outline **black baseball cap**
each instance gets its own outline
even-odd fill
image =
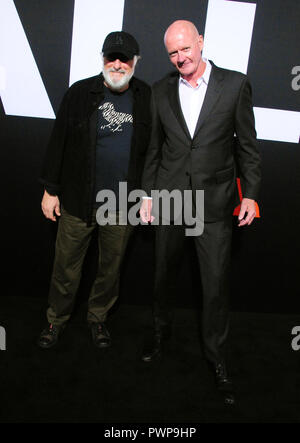
[[[137,42],[134,37],[130,34],[126,32],[122,31],[118,31],[116,32],[112,32],[106,36],[102,49],[102,51],[104,56],[108,56],[110,54],[115,53],[122,54],[129,59],[133,59],[134,55],[139,55],[139,47]]]

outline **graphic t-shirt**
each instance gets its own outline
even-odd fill
[[[114,191],[118,203],[118,196],[119,182],[127,180],[133,125],[133,117],[132,115],[133,101],[132,93],[130,88],[121,93],[113,92],[109,88],[105,88],[105,96],[98,109],[97,139],[96,146],[96,155],[95,188],[94,203],[97,207],[96,198],[97,191],[108,189]]]

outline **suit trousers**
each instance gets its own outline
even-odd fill
[[[230,274],[230,260],[232,233],[232,216],[223,220],[204,224],[204,230],[202,235],[193,237],[196,249],[201,278],[203,296],[201,326],[204,350],[207,360],[214,364],[225,361],[225,347],[229,323],[229,296]],[[159,225],[156,229],[156,263],[154,289],[154,303],[153,307],[154,325],[156,329],[171,322],[173,302],[172,298],[176,285],[176,277],[180,264],[182,248],[184,243],[184,226],[173,225],[169,226]]]
[[[58,326],[62,325],[70,318],[81,277],[84,259],[94,230],[98,228],[98,248],[99,252],[97,273],[91,291],[88,302],[88,312],[87,319],[89,323],[105,321],[108,312],[118,298],[120,269],[122,260],[132,229],[131,225],[111,225],[99,226],[96,222],[96,208],[94,212],[92,225],[88,227],[84,221],[70,214],[62,207],[62,214],[59,221],[56,243],[55,256],[49,294],[49,307],[47,311],[48,322]]]

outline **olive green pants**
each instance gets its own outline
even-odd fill
[[[69,214],[63,207],[59,222],[56,243],[55,256],[49,294],[49,307],[47,311],[48,322],[59,327],[70,318],[81,277],[83,262],[94,230],[98,229],[98,243],[99,253],[97,274],[91,290],[88,302],[88,312],[87,319],[89,323],[94,322],[105,321],[108,311],[118,298],[120,269],[122,260],[132,229],[131,225],[112,225],[98,226],[95,217],[95,209],[92,226],[87,227],[86,223],[80,219]],[[117,221],[120,216],[117,212]]]

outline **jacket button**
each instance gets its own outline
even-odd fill
[[[190,173],[188,172],[186,172],[186,176],[190,176]]]

